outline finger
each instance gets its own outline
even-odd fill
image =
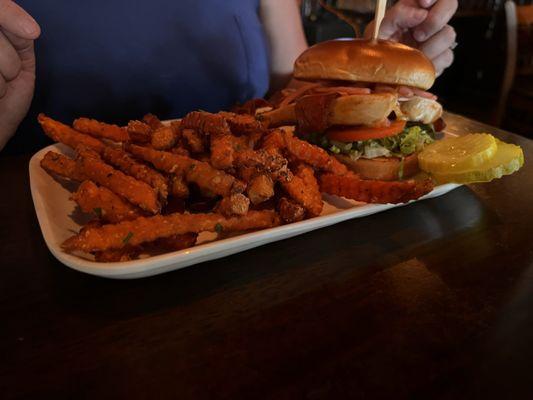
[[[442,30],[438,32],[426,41],[421,44],[419,48],[428,58],[433,59],[448,49],[452,46],[456,39],[456,33],[454,29],[450,25],[446,25]]]
[[[0,73],[6,81],[10,81],[16,77],[21,69],[21,60],[17,52],[5,35],[0,31]]]
[[[436,3],[437,0],[418,0],[419,5],[424,8],[428,8],[432,6]]]
[[[428,15],[428,11],[420,8],[414,7],[400,3],[395,3],[397,4],[387,11],[380,27],[380,38],[387,39],[394,35],[398,31],[402,31],[409,28],[412,28],[422,23]]]
[[[414,31],[414,37],[417,41],[422,42],[426,40],[442,29],[449,21],[456,11],[458,6],[458,0],[438,0],[438,2],[431,8],[427,17]]]
[[[432,60],[433,63],[436,71],[437,76],[441,75],[445,69],[449,67],[453,63],[454,59],[454,54],[452,50],[448,49]]]
[[[35,63],[34,44],[34,40],[23,39],[7,31],[3,30],[1,31],[9,41],[13,47],[16,51],[21,62],[21,66],[22,70],[28,71],[34,73],[35,71]]]
[[[7,91],[7,84],[3,76],[0,76],[0,99],[2,98],[6,95]]]
[[[36,39],[40,34],[40,28],[36,21],[23,9],[12,1],[10,0],[0,0],[0,26],[4,29],[24,39]]]

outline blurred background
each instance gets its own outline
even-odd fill
[[[441,102],[447,110],[454,112],[533,138],[533,0],[506,1],[502,0],[460,0],[458,11],[450,23],[456,29],[458,46],[455,50],[455,63],[440,76],[431,91],[439,96]],[[319,0],[301,0],[301,8],[305,31],[309,44],[340,37],[354,37],[354,30],[351,26],[320,6]],[[326,0],[328,5],[342,12],[354,25],[359,32],[363,32],[367,23],[372,20],[375,0]],[[389,6],[395,2],[389,0]]]

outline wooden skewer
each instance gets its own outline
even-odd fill
[[[381,24],[384,17],[385,12],[386,8],[387,0],[376,0],[375,17],[375,23],[372,38],[373,41],[377,41]]]

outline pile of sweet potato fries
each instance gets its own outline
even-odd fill
[[[295,136],[290,129],[269,129],[256,119],[254,114],[222,112],[215,114],[199,111],[189,113],[181,120],[165,124],[151,113],[122,127],[84,118],[76,119],[71,127],[41,114],[38,119],[45,133],[51,138],[76,150],[74,159],[50,150],[40,164],[52,176],[81,183],[71,197],[84,213],[92,213],[94,218],[75,235],[63,243],[63,250],[73,253],[93,254],[96,261],[107,262],[132,260],[142,255],[180,250],[194,245],[200,232],[215,232],[220,237],[251,230],[263,229],[320,215],[323,205],[321,191],[367,202],[403,202],[418,198],[433,188],[428,182],[407,181],[389,182],[365,181],[347,170],[345,166],[322,149]]]

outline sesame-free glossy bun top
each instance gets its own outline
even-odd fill
[[[396,42],[381,40],[375,41],[364,39],[349,39],[345,40],[333,40],[319,43],[311,47],[302,53],[295,62],[294,69],[294,78],[308,80],[337,80],[411,86],[425,90],[429,89],[435,81],[435,70],[433,64],[423,53],[418,50]]]

